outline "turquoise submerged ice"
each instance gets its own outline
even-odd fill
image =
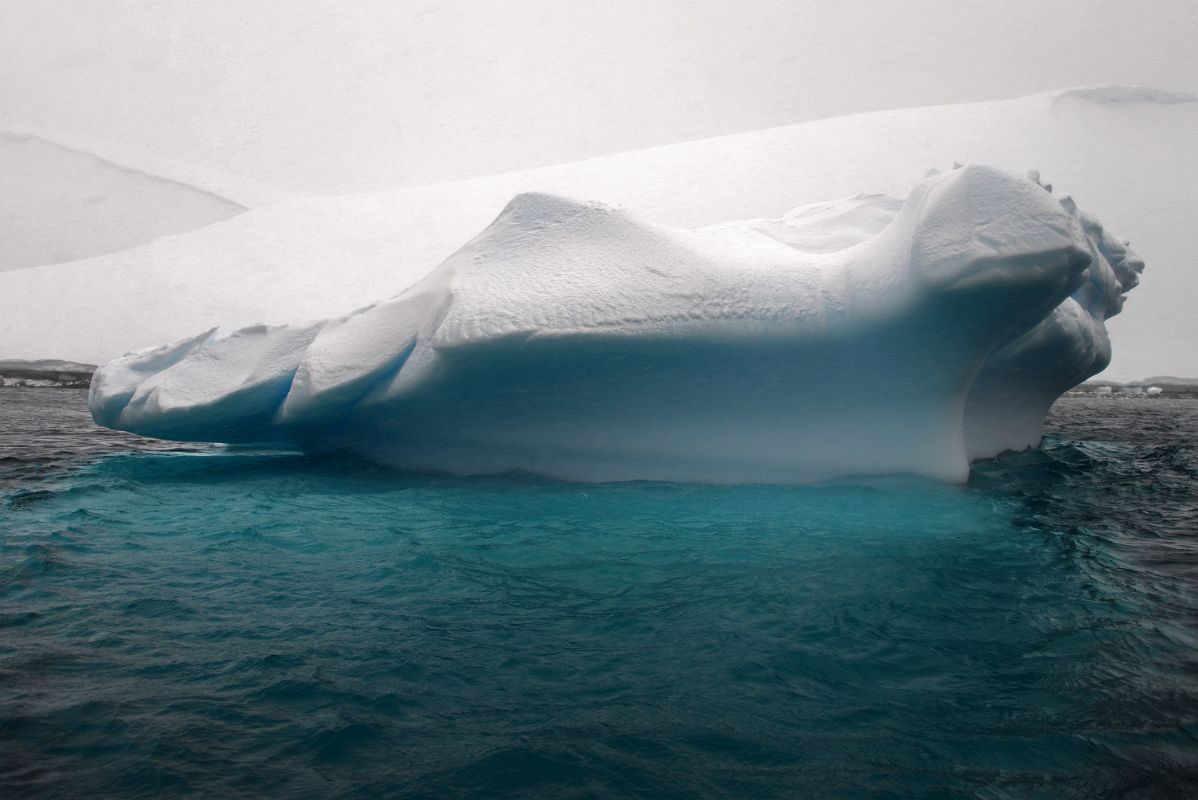
[[[925,180],[904,200],[872,195],[797,209],[780,220],[750,220],[685,232],[645,223],[615,209],[537,194],[519,196],[475,239],[396,297],[325,322],[268,328],[260,325],[219,337],[215,331],[113,361],[96,372],[89,403],[97,423],[166,439],[295,445],[308,452],[348,451],[392,467],[466,475],[521,471],[581,481],[811,482],[856,475],[907,473],[960,483],[972,459],[1036,445],[1047,408],[1064,390],[1105,367],[1111,354],[1103,320],[1117,312],[1143,264],[1068,198],[1058,199],[1037,182],[973,165]]]

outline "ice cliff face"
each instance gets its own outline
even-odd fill
[[[164,347],[127,356],[98,369],[89,402],[97,423],[146,435],[187,440],[290,443],[312,452],[347,450],[397,468],[473,474],[525,471],[560,478],[592,481],[642,479],[714,482],[809,482],[849,475],[912,473],[948,481],[964,481],[970,459],[1037,443],[1044,414],[1056,395],[1105,366],[1110,350],[1103,321],[1117,310],[1143,265],[1093,219],[1035,182],[974,165],[925,180],[904,201],[873,195],[801,208],[779,220],[754,220],[686,231],[644,223],[616,209],[543,195],[520,195],[475,239],[397,297],[325,322],[299,326],[251,327],[221,338],[210,332]]]

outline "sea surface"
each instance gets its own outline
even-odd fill
[[[1191,798],[1198,797],[1198,400],[1067,398],[1054,407],[1044,448],[978,464],[966,488],[893,479],[811,487],[564,484],[521,478],[471,480],[397,474],[352,461],[149,441],[93,428],[80,390],[0,389],[0,798],[202,797],[245,798]]]

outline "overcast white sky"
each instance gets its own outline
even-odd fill
[[[418,2],[355,0],[3,0],[0,4],[0,125],[7,123],[106,139],[294,190],[323,194],[378,189],[573,160],[581,157],[864,110],[1011,97],[1074,84],[1129,83],[1198,92],[1198,62],[1193,41],[1198,25],[1196,0],[923,0],[914,3],[865,0],[519,0]]]

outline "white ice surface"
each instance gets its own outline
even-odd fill
[[[1198,315],[1193,314],[1192,233],[1198,226],[1198,104],[1192,97],[1141,89],[1101,87],[1048,93],[1016,100],[870,113],[655,148],[518,173],[362,195],[293,199],[257,208],[207,228],[102,257],[0,274],[0,357],[59,358],[98,362],[215,326],[227,331],[258,323],[274,325],[365,305],[420,278],[488,223],[513,195],[530,191],[600,199],[662,224],[692,228],[731,219],[775,217],[796,206],[872,190],[902,197],[930,168],[947,168],[953,161],[989,163],[1021,174],[1032,167],[1100,218],[1118,220],[1118,229],[1154,267],[1153,279],[1112,327],[1118,343],[1110,376],[1131,380],[1147,373],[1198,374]]]
[[[0,124],[18,122],[58,131],[80,131],[298,192],[323,194],[382,190],[560,163],[640,148],[864,111],[1003,98],[1085,83],[1151,85],[1198,92],[1198,4],[1191,0],[1048,2],[1044,0],[737,0],[207,0],[3,0],[0,4]],[[802,199],[759,213],[776,216]],[[817,192],[812,200],[858,191]]]
[[[1036,443],[1045,411],[1056,395],[1105,366],[1110,354],[1104,324],[1136,282],[1143,263],[1068,198],[1058,199],[1038,183],[987,167],[969,165],[920,182],[903,202],[877,194],[797,209],[784,217],[681,230],[644,222],[622,210],[543,194],[519,194],[483,232],[398,296],[323,323],[245,329],[226,336],[204,334],[110,362],[96,372],[89,401],[97,423],[146,435],[189,440],[293,444],[310,451],[347,450],[394,467],[465,474],[523,471],[573,480],[652,479],[715,482],[807,482],[852,475],[911,473],[953,482],[965,479],[970,459]]]

